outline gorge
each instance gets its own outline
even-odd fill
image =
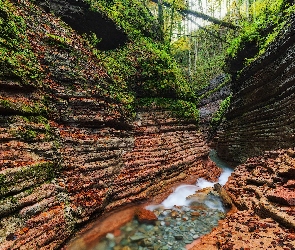
[[[124,24],[116,25],[116,16],[107,15],[107,11],[100,6],[101,12],[96,16],[90,7],[91,1],[64,1],[62,12],[58,1],[51,1],[52,5],[44,6],[49,1],[9,0],[0,0],[1,37],[0,114],[0,249],[64,249],[78,231],[89,223],[130,204],[139,204],[150,200],[161,193],[168,194],[173,186],[182,183],[193,184],[199,177],[215,182],[222,172],[209,158],[210,148],[215,148],[219,156],[235,165],[235,170],[224,187],[235,206],[223,220],[211,232],[197,240],[190,249],[294,249],[295,243],[295,152],[294,146],[295,112],[293,108],[295,91],[295,14],[291,14],[289,20],[276,38],[259,58],[243,69],[230,82],[232,97],[230,106],[214,137],[208,140],[208,118],[218,107],[214,106],[213,111],[201,113],[200,124],[196,124],[197,113],[190,87],[185,82],[173,61],[160,45],[154,45],[150,40],[161,42],[161,34],[145,7],[133,7],[133,0],[125,4],[137,10],[143,18],[132,24],[132,13],[127,14],[130,19]],[[83,14],[88,13],[94,22],[108,22],[89,33],[96,42],[92,44],[81,36],[80,32],[71,21],[73,16],[84,18]],[[114,39],[119,43],[100,43],[93,38]],[[119,62],[129,67],[124,72],[117,66]],[[98,56],[100,50],[109,50],[110,45],[112,50]],[[105,36],[98,37],[100,28]],[[230,71],[236,72],[234,62]]]

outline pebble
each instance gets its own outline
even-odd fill
[[[182,240],[183,239],[183,235],[177,234],[178,235],[174,235],[174,238],[177,240]]]
[[[175,249],[180,250],[185,249],[186,245],[191,243],[201,236],[210,232],[212,228],[218,225],[218,221],[224,218],[225,214],[221,211],[216,209],[212,209],[204,205],[203,208],[198,208],[191,206],[178,207],[173,209],[165,209],[160,211],[156,211],[159,220],[153,225],[141,224],[136,220],[131,221],[126,225],[120,228],[122,238],[118,239],[111,233],[107,234],[104,244],[108,244],[105,249],[114,249],[114,247],[121,249],[127,247],[131,249],[135,249],[171,250]],[[115,246],[115,241],[118,244]],[[212,199],[212,196],[208,198]]]
[[[145,239],[145,236],[144,235],[136,234],[137,235],[130,236],[130,240],[133,242],[139,241]]]
[[[132,227],[128,227],[124,230],[127,232],[129,232],[133,231]]]
[[[106,238],[110,240],[114,240],[115,238],[114,234],[110,233],[107,233],[106,236]]]
[[[193,239],[195,240],[199,238],[200,236],[196,234],[197,235],[193,235]]]

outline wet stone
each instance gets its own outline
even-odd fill
[[[140,223],[135,219],[124,226],[120,228],[121,234],[119,239],[112,234],[108,234],[104,241],[103,245],[105,246],[103,250],[112,249],[122,249],[128,247],[131,249],[135,249],[168,250],[178,250],[185,249],[186,245],[190,244],[201,236],[210,232],[212,228],[218,225],[218,220],[223,219],[225,215],[222,211],[216,209],[212,209],[203,204],[202,207],[198,206],[188,206],[173,208],[174,209],[156,210],[152,212],[158,216],[158,220],[153,224]],[[97,248],[95,249],[99,250],[101,249]],[[102,245],[101,241],[99,244]]]
[[[145,239],[145,236],[144,235],[136,234],[137,235],[130,236],[130,240],[133,242],[139,241]]]
[[[194,235],[193,236],[194,241],[195,240],[199,238],[200,236],[196,234]]]
[[[147,239],[144,239],[143,242],[143,246],[148,247],[152,246],[153,244],[153,242]]]
[[[179,234],[175,234],[177,235],[174,235],[174,238],[177,240],[182,240],[183,239],[183,235]]]

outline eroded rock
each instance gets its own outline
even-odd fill
[[[286,150],[279,150],[270,152],[266,152],[264,156],[252,158],[248,159],[244,164],[237,166],[235,170],[224,187],[236,208],[232,210],[225,220],[221,221],[218,227],[213,230],[209,235],[203,237],[192,249],[238,249],[242,248],[257,249],[261,248],[266,249],[293,249],[295,242],[295,236],[294,232],[295,226],[295,219],[294,192],[293,188],[286,187],[286,183],[293,183],[294,177],[291,175],[281,178],[282,169],[287,169],[281,166],[292,166],[294,160],[293,155],[294,149],[291,148]],[[267,182],[261,183],[256,181],[258,176],[262,177]]]

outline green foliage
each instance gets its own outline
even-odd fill
[[[187,37],[181,37],[171,45],[171,52],[181,67],[184,75],[189,83],[192,90],[197,93],[198,92],[209,84],[211,79],[212,79],[218,75],[224,74],[224,65],[226,53],[227,43],[225,42],[227,34],[229,31],[217,25],[208,25],[203,29],[199,29],[193,32],[191,38]]]
[[[181,100],[177,99],[165,98],[142,98],[137,100],[137,106],[142,108],[149,108],[153,107],[156,108],[158,107],[172,111],[172,112],[176,117],[181,118],[192,119],[197,123],[199,120],[199,111],[195,103],[188,101]]]
[[[94,47],[96,47],[102,39],[97,37],[97,36],[96,34],[92,32],[93,33],[88,34],[90,35],[85,35],[85,37],[83,37],[89,41],[91,46]]]
[[[1,69],[0,73],[0,77],[6,77],[17,78],[21,80],[23,84],[39,84],[38,82],[41,76],[41,70],[39,66],[38,62],[32,50],[26,35],[26,25],[23,19],[19,16],[14,15],[15,11],[13,5],[7,0],[0,0],[0,54],[1,60],[0,65]]]
[[[237,37],[230,41],[231,44],[227,51],[229,58],[233,58],[237,57],[239,52],[244,49],[247,45],[251,43],[255,45],[258,49],[258,53],[251,58],[246,58],[245,62],[247,64],[255,60],[259,56],[263,54],[271,42],[273,42],[279,33],[280,30],[286,25],[286,21],[291,12],[292,8],[294,12],[294,6],[288,6],[286,0],[258,0],[251,5],[250,12],[251,16],[250,20],[242,20],[240,23],[241,29]]]
[[[132,39],[136,38],[139,36],[144,36],[149,37],[156,40],[161,40],[162,35],[156,20],[153,15],[151,15],[148,9],[141,0],[114,0],[110,1],[100,0],[87,0],[93,10],[95,11],[99,10],[105,13],[110,18],[116,22],[128,35]]]
[[[221,123],[228,108],[229,107],[232,96],[231,94],[230,96],[229,96],[221,102],[219,107],[218,111],[214,113],[210,122],[211,132],[215,132],[218,127]]]
[[[171,56],[163,49],[161,45],[153,42],[148,39],[142,37],[138,39],[135,39],[132,43],[128,43],[126,47],[123,47],[113,51],[104,52],[99,55],[104,63],[109,75],[110,75],[115,82],[118,89],[124,92],[128,90],[131,91],[127,100],[133,101],[130,95],[132,92],[135,96],[144,97],[148,96],[151,97],[172,97],[186,99],[193,99],[194,96],[177,65]]]
[[[67,38],[52,34],[46,34],[46,36],[48,43],[52,45],[56,45],[61,48],[64,49],[68,48],[72,43],[71,39]]]
[[[167,52],[167,48],[161,41],[159,30],[156,19],[151,14],[148,9],[142,1],[135,0],[129,1],[122,0],[106,1],[96,1],[88,0],[93,10],[100,10],[114,20],[118,26],[124,29],[130,40],[126,45],[114,50],[104,51],[99,51],[95,48],[95,38],[88,37],[84,37],[93,48],[93,53],[103,62],[108,74],[112,78],[114,85],[108,86],[107,93],[108,95],[124,105],[124,113],[134,115],[134,100],[138,97],[170,97],[191,100],[196,98],[173,57]]]

